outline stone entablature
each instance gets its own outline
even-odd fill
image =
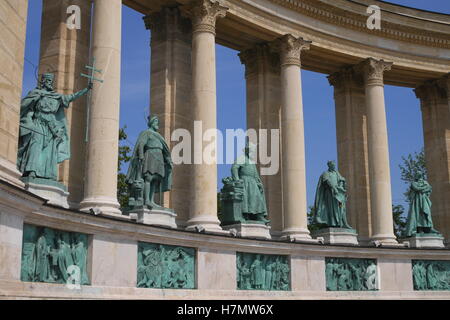
[[[376,1],[359,0],[358,2],[345,0],[334,1],[328,0],[307,1],[289,0],[221,0],[220,4],[229,8],[226,17],[218,21],[216,28],[217,35],[216,42],[240,51],[251,48],[260,43],[272,41],[287,33],[312,41],[311,50],[306,53],[302,59],[302,66],[309,70],[331,74],[348,65],[354,65],[371,56],[393,62],[393,69],[386,74],[385,80],[387,84],[414,87],[427,80],[440,77],[449,72],[450,42],[447,37],[450,32],[450,17],[444,14],[432,13],[410,8],[406,8]],[[125,4],[145,14],[159,11],[160,7],[176,1],[159,1],[155,6],[142,0],[123,0]],[[366,24],[369,15],[365,11],[370,4],[375,4],[382,8],[381,30],[370,30]],[[191,0],[176,0],[182,11],[186,11],[185,5],[189,4]]]

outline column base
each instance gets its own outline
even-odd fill
[[[120,205],[115,198],[103,197],[93,197],[91,198],[85,198],[80,204],[80,211],[88,213],[91,212],[97,215],[101,215],[115,217],[124,219],[122,213],[120,209]]]
[[[198,216],[191,219],[187,222],[187,225],[186,230],[189,231],[206,232],[211,233],[224,234],[228,234],[231,232],[227,231],[224,231],[220,226],[220,222],[217,217],[215,217],[208,215],[201,215],[203,216]]]
[[[16,165],[2,158],[0,158],[0,179],[12,184],[18,187],[23,188],[25,187],[25,185],[20,179],[22,175],[18,169],[17,169]]]
[[[133,209],[127,212],[131,220],[135,220],[139,223],[146,224],[144,225],[149,225],[172,228],[177,228],[176,221],[176,214],[168,209],[152,209],[152,210],[145,208],[139,209]]]
[[[326,228],[315,231],[312,236],[317,239],[323,238],[325,244],[349,245],[353,245],[357,246],[358,244],[357,235],[356,230],[352,229],[342,228],[335,228],[329,227],[331,228]]]
[[[228,225],[223,227],[224,230],[230,231],[230,233],[235,233],[237,237],[251,238],[262,239],[271,239],[270,231],[270,227],[263,224],[240,223],[242,224],[238,224]]]
[[[403,244],[399,244],[394,235],[387,234],[383,235],[384,234],[381,234],[373,236],[372,237],[370,241],[370,245],[378,247],[404,247],[407,245]]]
[[[284,241],[297,242],[315,243],[319,243],[323,240],[321,239],[312,239],[312,238],[308,229],[298,228],[290,228],[288,229],[284,229],[280,238],[280,240]]]

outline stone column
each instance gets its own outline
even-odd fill
[[[429,81],[418,87],[415,91],[418,98],[420,98],[421,104],[423,126],[424,138],[424,145],[428,180],[433,189],[431,194],[432,208],[432,217],[435,228],[445,237],[447,242],[450,240],[450,103],[449,99],[450,95],[450,91],[448,85],[448,79],[444,78],[437,80]]]
[[[91,2],[84,0],[63,0],[59,1],[49,0],[44,0],[42,17],[40,51],[40,61],[39,74],[50,72],[55,74],[56,91],[66,94],[77,92],[87,86],[87,79],[80,76],[81,72],[85,73],[89,71],[85,67],[89,62],[89,53],[91,22]],[[68,199],[71,207],[78,208],[83,196],[83,189],[85,170],[85,139],[87,112],[87,97],[85,96],[72,103],[66,111],[68,129],[71,145],[71,160],[64,161],[59,167],[59,181],[66,185],[70,194]],[[70,30],[66,23],[68,17],[67,8],[72,5],[76,5],[80,7],[81,20],[80,29]]]
[[[281,69],[281,109],[282,171],[283,221],[283,238],[300,239],[311,239],[307,225],[306,179],[303,110],[301,76],[301,50],[308,50],[311,42],[288,34],[276,40],[273,45],[280,53]]]
[[[383,72],[391,69],[392,63],[370,58],[361,63],[359,67],[364,73],[367,114],[368,148],[369,170],[372,228],[372,241],[376,241],[382,244],[397,244],[393,229],[392,199],[391,190],[388,139],[385,108],[384,89]]]
[[[347,193],[348,197],[347,206],[347,217],[351,226],[357,230],[358,234],[358,241],[361,243],[368,243],[371,235],[370,191],[369,184],[368,148],[367,141],[367,114],[364,82],[361,74],[355,72],[354,68],[350,67],[333,74],[328,77],[330,84],[334,86],[334,94],[336,114],[336,129],[338,160],[338,168],[340,172],[347,180]]]
[[[160,120],[160,131],[172,151],[171,134],[177,129],[183,128],[193,133],[193,117],[190,104],[192,75],[191,66],[192,37],[190,20],[181,16],[178,6],[169,8],[164,8],[159,12],[148,15],[144,19],[147,29],[151,29],[151,82],[150,95],[151,113],[158,116]],[[177,225],[183,227],[189,218],[189,208],[186,204],[191,201],[191,164],[176,164],[173,169],[173,182],[171,191],[164,193],[163,200],[164,206],[174,209],[177,214]]]
[[[89,120],[88,153],[86,169],[86,178],[84,194],[84,199],[81,204],[81,210],[87,211],[94,206],[106,214],[121,214],[117,198],[118,144],[119,122],[120,92],[121,41],[122,0],[94,0],[93,38],[92,47],[92,54],[96,59],[96,68],[103,70],[102,76],[104,83],[96,83],[93,88]]]
[[[280,62],[278,54],[271,52],[268,44],[260,44],[252,48],[242,52],[239,54],[241,61],[245,66],[247,110],[247,129],[255,129],[257,133],[262,129],[267,131],[267,153],[273,157],[274,150],[270,150],[271,143],[278,143],[279,147],[282,141],[271,141],[271,130],[280,130],[281,99],[280,74]],[[278,172],[273,175],[262,175],[261,178],[264,184],[267,206],[271,228],[271,232],[273,236],[280,235],[283,228],[281,184],[281,164],[279,164]],[[259,148],[261,148],[263,141],[259,140]],[[260,164],[260,168],[268,166]],[[279,154],[277,159],[281,159],[281,154]]]
[[[17,158],[18,141],[23,72],[28,0],[4,0],[0,2],[0,37],[2,44],[0,47],[0,80],[1,84],[0,89],[0,179],[4,180],[17,186],[23,186],[23,184],[19,179],[21,175],[16,166]]]
[[[208,164],[203,160],[203,150],[210,144],[216,145],[216,140],[203,142],[202,136],[208,130],[216,130],[216,78],[215,55],[215,24],[217,18],[225,17],[227,9],[216,2],[209,0],[196,0],[189,9],[189,14],[191,18],[193,27],[192,46],[192,78],[191,107],[194,121],[198,121],[201,126],[200,132],[194,132],[194,162],[192,170],[192,192],[190,212],[190,218],[187,229],[203,228],[207,230],[220,230],[219,221],[217,217],[217,165],[215,160]]]

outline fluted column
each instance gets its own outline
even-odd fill
[[[433,189],[431,194],[432,206],[432,217],[435,228],[445,237],[448,244],[450,237],[450,99],[450,90],[448,78],[444,78],[428,81],[415,89],[416,96],[420,99],[423,125],[425,157],[427,170],[427,178]]]
[[[63,0],[59,1],[49,0],[43,0],[43,7],[41,31],[39,74],[50,72],[55,73],[56,91],[66,94],[77,92],[87,86],[87,79],[80,76],[80,72],[87,73],[85,66],[89,61],[89,49],[91,29],[91,2],[84,0]],[[65,161],[59,165],[59,175],[58,180],[68,187],[69,196],[68,200],[72,208],[78,208],[83,198],[83,193],[86,155],[84,142],[85,138],[87,113],[86,107],[87,97],[85,96],[74,101],[66,111],[71,150],[70,160]],[[71,5],[76,5],[80,7],[81,21],[80,29],[71,30],[66,26],[67,14],[67,8]]]
[[[227,8],[220,5],[218,1],[204,0],[198,0],[193,2],[188,10],[188,14],[192,21],[192,86],[191,97],[193,120],[201,123],[200,135],[194,135],[194,147],[193,154],[194,162],[192,170],[192,195],[190,211],[190,219],[187,224],[187,229],[203,228],[207,230],[220,230],[220,223],[217,216],[217,168],[216,159],[206,164],[203,158],[203,152],[206,146],[218,143],[214,140],[203,142],[202,138],[205,131],[216,128],[216,92],[215,27],[217,18],[225,17]]]
[[[271,130],[280,130],[281,94],[280,67],[280,62],[278,54],[271,52],[268,44],[259,44],[254,47],[246,50],[239,54],[241,61],[245,66],[246,88],[246,93],[247,129],[255,129],[258,133],[260,129],[267,129],[267,153],[273,157],[275,151],[268,148],[275,143],[280,144],[280,138],[276,141],[272,141]],[[283,226],[281,186],[281,163],[278,172],[273,175],[261,175],[264,187],[271,228],[272,236],[280,236]],[[265,166],[260,163],[259,167],[263,168]]]
[[[305,164],[305,152],[301,74],[301,50],[308,50],[311,42],[288,34],[276,40],[273,44],[273,48],[277,50],[280,55],[281,73],[281,110],[282,174],[283,218],[284,223],[282,234],[282,238],[299,239],[311,239],[307,225],[306,175]]]
[[[382,244],[395,244],[397,243],[393,228],[392,201],[389,158],[388,139],[385,106],[383,73],[391,69],[392,63],[369,58],[359,66],[364,75],[367,113],[368,147],[370,189],[372,230],[372,241],[376,241]]]
[[[347,67],[338,72],[333,74],[328,77],[330,84],[334,86],[334,94],[336,114],[336,130],[339,172],[347,179],[347,193],[348,197],[347,206],[347,217],[351,226],[357,230],[358,234],[358,241],[361,243],[368,243],[371,235],[370,191],[369,184],[368,148],[367,141],[367,112],[364,81],[362,75],[355,71],[353,67]]]
[[[88,151],[86,170],[84,199],[81,204],[81,209],[86,211],[93,207],[100,209],[104,214],[120,214],[119,205],[117,198],[117,175],[119,118],[120,96],[121,37],[122,0],[94,0],[93,38],[92,47],[92,54],[96,59],[96,68],[103,70],[102,77],[105,83],[96,83],[93,88],[90,112]]]

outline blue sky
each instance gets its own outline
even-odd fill
[[[134,143],[140,130],[146,128],[145,117],[149,113],[150,61],[150,32],[145,29],[141,14],[124,6],[123,15],[121,109],[120,120],[121,126],[127,125],[130,144]],[[333,90],[326,79],[327,75],[302,70],[305,129],[307,183],[308,206],[313,203],[316,184],[320,175],[325,169],[327,160],[337,160]],[[423,136],[419,101],[410,88],[385,86],[387,120],[389,137],[392,191],[394,203],[404,203],[403,194],[406,187],[400,179],[399,165],[402,156],[418,151],[423,147]],[[217,128],[223,132],[227,129],[246,128],[246,119],[245,108],[246,104],[244,70],[236,51],[217,45]],[[28,21],[23,92],[25,94],[36,86],[36,66],[39,60],[39,44],[42,0],[30,0]],[[427,10],[450,13],[450,0],[392,0],[391,2]],[[230,165],[218,165],[219,174],[218,187],[221,188],[221,178],[229,175]]]

